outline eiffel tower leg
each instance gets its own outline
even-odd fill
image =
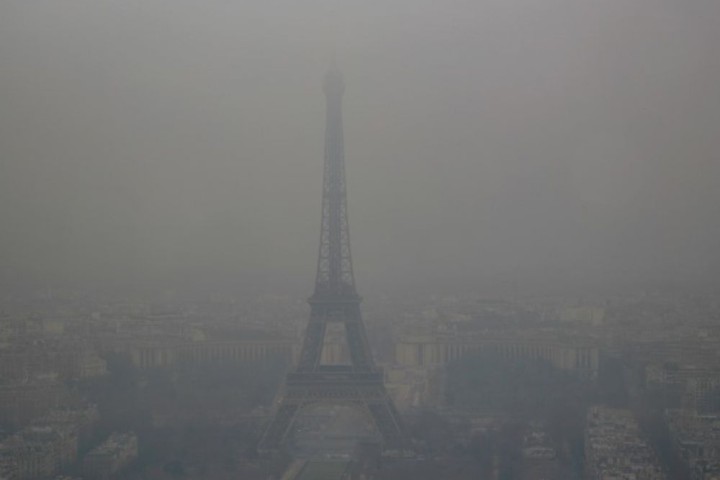
[[[284,399],[276,411],[270,423],[266,429],[262,437],[258,446],[259,453],[268,453],[280,450],[294,421],[299,405],[295,403],[291,403]]]
[[[384,400],[368,402],[367,407],[374,420],[375,424],[383,438],[385,449],[394,450],[405,450],[410,448],[410,443],[405,433],[405,429],[399,414],[390,398],[386,394]]]
[[[345,322],[346,336],[352,362],[355,367],[363,368],[372,367],[372,355],[370,349],[363,326],[358,320]]]
[[[324,338],[327,324],[323,321],[319,321],[315,318],[311,318],[306,330],[305,336],[298,365],[298,370],[304,370],[308,371],[313,370],[316,366],[320,364]]]

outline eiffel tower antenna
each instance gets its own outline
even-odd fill
[[[360,310],[361,299],[356,290],[350,244],[346,189],[342,110],[342,99],[345,89],[344,78],[334,61],[325,76],[323,88],[326,98],[326,122],[320,240],[314,293],[308,300],[311,311],[299,360],[295,371],[287,375],[284,387],[278,399],[273,418],[264,433],[259,445],[259,452],[266,453],[280,450],[284,445],[297,415],[302,409],[318,403],[348,405],[364,412],[375,424],[383,440],[385,450],[409,451],[409,441],[401,419],[384,386],[382,369],[375,367]],[[344,325],[350,360],[350,365],[332,365],[320,364],[327,327],[331,322]]]

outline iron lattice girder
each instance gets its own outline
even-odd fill
[[[288,374],[273,417],[262,438],[259,447],[261,453],[279,450],[286,438],[299,411],[309,405],[320,403],[345,404],[360,408],[372,418],[382,437],[386,448],[408,450],[409,441],[399,415],[384,386],[382,372],[374,364],[360,310],[361,297],[356,293],[350,246],[346,193],[342,115],[341,107],[344,84],[340,72],[333,68],[326,76],[324,85],[327,121],[326,125],[321,232],[314,294],[308,301],[312,309],[296,371]],[[320,365],[326,332],[328,323],[342,323],[345,327],[345,334],[350,355],[351,365]]]
[[[312,371],[320,365],[327,323],[344,323],[346,337],[352,364],[359,369],[366,369],[375,367],[364,327],[359,306],[360,298],[356,294],[355,297],[335,299],[330,298],[320,299],[315,296],[310,299],[311,309],[311,314],[306,331],[298,367],[298,371]]]
[[[266,431],[260,445],[260,452],[269,452],[275,450],[284,443],[298,413],[309,406],[326,403],[353,407],[363,412],[375,423],[387,449],[408,450],[409,443],[399,416],[383,385],[381,376],[371,383],[365,379],[354,381],[350,380],[342,384],[321,382],[310,384],[303,382],[293,384],[290,380],[290,374],[276,413]]]
[[[316,277],[315,294],[329,294],[334,295],[355,294],[355,286],[351,254],[348,217],[344,157],[344,145],[342,115],[342,96],[344,92],[344,82],[338,69],[333,69],[326,75],[324,87],[326,98],[326,123],[321,228],[320,242]]]

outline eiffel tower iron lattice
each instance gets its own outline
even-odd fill
[[[305,407],[319,403],[351,406],[365,412],[374,422],[383,441],[383,449],[409,451],[409,441],[401,419],[384,385],[382,369],[375,367],[360,310],[361,297],[356,292],[350,246],[346,192],[342,114],[342,96],[344,92],[344,82],[340,72],[334,65],[326,75],[323,88],[326,98],[326,124],[323,181],[321,233],[314,294],[308,300],[311,311],[298,363],[294,372],[288,374],[278,399],[274,414],[261,439],[258,449],[262,454],[280,450],[285,443],[298,413]],[[330,323],[344,324],[350,365],[327,365],[320,362],[327,328]]]

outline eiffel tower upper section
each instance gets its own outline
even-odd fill
[[[340,70],[333,65],[325,76],[323,88],[326,98],[326,125],[322,201],[321,232],[314,294],[309,298],[311,313],[298,364],[298,372],[317,371],[320,365],[327,323],[343,323],[353,371],[373,372],[375,368],[362,319],[359,306],[361,299],[356,291],[350,245],[347,204],[342,113],[342,98],[344,91],[344,82]]]
[[[324,91],[326,98],[326,119],[323,189],[322,196],[322,220],[315,289],[309,302],[359,302],[355,285],[350,244],[347,205],[342,114],[342,98],[344,91],[344,83],[342,75],[337,67],[333,66],[325,76]]]
[[[386,448],[403,450],[408,448],[409,442],[402,420],[384,386],[382,370],[375,366],[360,312],[360,298],[356,292],[350,246],[346,192],[342,114],[343,77],[334,65],[325,76],[324,89],[327,111],[322,202],[322,221],[315,289],[309,300],[311,310],[296,370],[288,374],[272,419],[267,427],[258,447],[261,452],[275,452],[285,443],[297,415],[306,406],[318,403],[344,404],[356,407],[367,413],[375,424]],[[343,325],[351,364],[323,364],[321,360],[327,328],[330,323]]]

